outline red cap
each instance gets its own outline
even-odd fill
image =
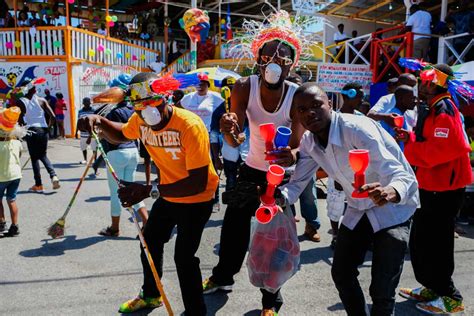
[[[209,82],[209,77],[206,73],[202,72],[198,74],[198,79],[201,81],[205,81]]]

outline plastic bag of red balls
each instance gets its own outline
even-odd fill
[[[261,224],[253,219],[251,236],[249,250],[249,254],[247,258],[247,265],[250,281],[253,285],[259,288],[263,288],[270,292],[274,293],[299,270],[300,252],[299,244],[294,217],[289,207],[283,212],[278,212],[268,224]]]

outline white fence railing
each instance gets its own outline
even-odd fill
[[[448,63],[452,65],[463,63],[467,62],[472,60],[466,60],[466,55],[471,51],[469,50],[474,49],[474,39],[471,34],[467,33],[464,33],[456,35],[441,37],[439,38],[438,53],[438,63]],[[455,44],[456,39],[460,39],[461,38],[470,39],[467,45],[460,48],[456,49]]]
[[[159,51],[162,55],[165,54],[166,50],[165,47],[165,43],[160,41],[146,41],[139,39],[133,39],[129,41],[132,43],[132,44],[147,48],[155,51]]]
[[[65,37],[66,27],[56,27],[52,28],[44,27],[39,27],[37,28],[19,28],[15,30],[4,30],[0,29],[0,56],[65,56]]]
[[[156,56],[164,50],[164,44],[156,42],[160,49],[153,50],[148,48],[114,38],[102,36],[88,31],[70,27],[39,27],[37,28],[20,28],[0,29],[0,57],[25,58],[27,59],[32,56],[65,58],[66,54],[74,60],[82,60],[99,64],[129,66],[137,68],[145,68],[156,60]]]
[[[71,32],[71,54],[73,58],[98,63],[102,63],[110,65],[122,65],[140,68],[144,68],[156,60],[157,52],[135,45],[127,43],[111,38],[102,36],[83,30],[73,29]]]
[[[191,56],[190,51],[187,51],[183,54],[177,59],[170,64],[161,72],[162,74],[169,73],[185,73],[191,70]]]
[[[345,49],[345,57],[346,63],[353,64],[363,64],[370,65],[370,49],[372,38],[371,33],[354,38],[344,41]],[[368,59],[364,57],[364,53],[369,52]],[[363,43],[362,47],[356,48],[356,45],[360,45],[358,44]],[[351,55],[352,52],[355,55]]]

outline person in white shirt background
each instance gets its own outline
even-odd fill
[[[342,302],[348,315],[393,315],[395,306],[395,292],[401,275],[409,238],[410,219],[419,205],[417,178],[394,139],[374,121],[365,117],[332,111],[326,94],[314,83],[306,83],[296,91],[293,102],[295,106],[298,119],[307,131],[302,138],[299,149],[299,154],[286,150],[286,157],[280,159],[297,164],[295,172],[288,184],[284,185],[280,189],[288,204],[294,203],[320,166],[341,185],[346,194],[348,206],[339,230],[332,267],[332,276]],[[368,192],[368,198],[355,199],[351,197],[354,188],[352,184],[354,173],[349,164],[349,151],[355,148],[369,150],[370,162],[366,172],[366,184],[357,189],[361,192]],[[372,297],[372,309],[370,314],[365,301],[364,294],[358,281],[358,266],[362,264],[371,241],[373,241],[373,249],[370,293]]]
[[[204,123],[209,133],[211,133],[211,127],[212,115],[216,108],[224,102],[224,100],[219,93],[213,91],[209,91],[210,85],[209,76],[205,73],[198,74],[200,82],[196,89],[197,91],[185,95],[180,102],[181,107],[194,113],[200,117]],[[219,185],[216,190],[213,211],[220,211],[219,196]],[[216,161],[213,161],[214,166],[215,166],[217,170]]]
[[[381,97],[377,102],[370,110],[367,116],[377,121],[383,121],[391,127],[395,127],[393,118],[397,115],[390,113],[390,110],[394,108],[396,103],[395,97],[393,93],[391,93]],[[406,73],[402,73],[399,77],[397,81],[396,87],[403,85],[407,85],[411,87],[416,91],[417,81],[416,77],[412,74]],[[416,124],[418,113],[415,106],[414,110],[407,110],[404,116],[409,130],[413,130]],[[417,93],[415,93],[415,97],[417,97]]]
[[[150,70],[158,74],[160,74],[163,69],[166,65],[162,60],[161,56],[159,55],[156,56],[156,61],[150,64],[148,67]]]
[[[342,23],[338,25],[338,30],[334,35],[334,42],[337,44],[346,40],[349,39],[349,35],[348,37],[346,33],[344,33],[344,23],[343,25]],[[345,61],[345,56],[343,53],[342,56],[339,57],[339,62],[344,63]],[[341,48],[337,48],[336,51],[335,56],[337,56]]]
[[[431,34],[431,25],[432,19],[431,14],[419,6],[421,5],[413,4],[410,9],[411,14],[406,23],[405,27],[403,31],[406,32],[410,32],[422,34]],[[418,59],[422,59],[426,61],[428,57],[429,46],[430,42],[430,36],[424,35],[420,35],[414,34],[414,48],[413,57]]]
[[[107,31],[105,27],[105,24],[103,23],[101,23],[100,27],[97,31],[97,34],[105,36],[107,35]]]
[[[198,76],[200,80],[199,84],[196,88],[196,92],[194,92],[187,94],[181,99],[180,103],[183,108],[188,110],[194,113],[200,117],[203,121],[208,131],[210,132],[210,127],[212,118],[212,114],[217,107],[224,102],[224,100],[219,93],[213,91],[209,91],[210,84],[208,75],[204,73],[200,73]]]

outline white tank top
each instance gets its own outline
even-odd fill
[[[248,104],[246,112],[249,123],[250,133],[250,147],[247,158],[245,162],[249,167],[263,171],[267,171],[269,166],[268,161],[265,161],[265,144],[260,135],[259,124],[274,123],[276,127],[282,126],[291,127],[291,123],[290,112],[294,93],[298,87],[296,84],[286,81],[289,86],[281,105],[277,112],[271,113],[265,110],[261,101],[258,76],[254,75],[249,77],[251,86],[250,91]]]
[[[47,128],[48,126],[46,122],[44,110],[40,104],[38,95],[34,95],[30,101],[28,98],[23,97],[19,100],[21,100],[25,106],[26,112],[24,116],[24,120],[28,128],[29,127],[36,127]]]

